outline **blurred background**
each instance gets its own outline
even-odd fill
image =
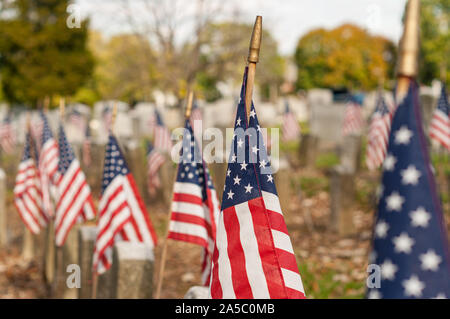
[[[11,116],[17,147],[11,152],[1,151],[1,166],[7,173],[7,209],[10,213],[9,236],[11,244],[0,253],[0,289],[0,297],[47,297],[48,293],[39,273],[40,261],[26,262],[21,257],[23,227],[14,209],[12,189],[24,138],[25,110],[49,109],[48,115],[52,129],[57,127],[59,114],[57,108],[62,97],[66,98],[67,108],[65,119],[67,135],[78,156],[83,156],[83,143],[88,137],[91,143],[91,164],[82,164],[97,200],[100,194],[103,151],[107,136],[107,115],[114,103],[119,107],[114,129],[123,147],[160,237],[164,236],[170,204],[171,190],[176,167],[169,160],[161,170],[162,186],[155,197],[148,194],[145,175],[146,165],[146,139],[153,139],[154,111],[159,111],[166,126],[170,129],[183,126],[183,108],[189,90],[194,90],[197,104],[203,115],[203,128],[216,127],[223,129],[232,126],[255,15],[263,15],[263,33],[260,60],[257,67],[254,99],[260,122],[265,127],[282,128],[287,104],[301,130],[296,138],[281,141],[280,169],[277,175],[278,192],[300,268],[307,296],[313,298],[362,298],[364,291],[373,217],[380,172],[366,167],[367,128],[378,99],[382,95],[392,110],[398,44],[402,31],[406,0],[283,0],[228,0],[76,0],[0,0],[0,120]],[[444,83],[450,81],[450,43],[449,39],[450,3],[446,0],[422,0],[421,4],[419,81],[421,102],[427,129]],[[167,277],[162,297],[179,298],[193,284],[199,282],[200,248],[172,241],[169,249]],[[440,192],[448,222],[450,211],[450,169],[448,153],[437,144],[430,141]],[[343,133],[346,106],[352,97],[361,107],[364,124],[359,131],[348,136]],[[225,164],[211,164],[211,173],[220,198],[223,187]],[[350,201],[340,202],[344,188]],[[344,166],[349,176],[337,169]]]

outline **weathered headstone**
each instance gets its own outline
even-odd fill
[[[314,136],[310,134],[306,134],[302,136],[302,137],[299,150],[299,159],[300,165],[304,167],[307,166],[313,166],[315,161],[318,150],[318,137]]]
[[[113,268],[116,266],[113,264],[110,269],[109,269],[104,273],[100,275],[98,275],[96,279],[97,281],[96,287],[95,298],[98,299],[110,299],[114,298],[113,283]]]
[[[44,260],[43,265],[44,263],[44,279],[47,284],[51,286],[53,284],[55,276],[55,265],[56,261],[55,246],[54,223],[50,220],[45,231],[44,252],[43,256]]]
[[[280,158],[279,163],[279,168],[275,175],[275,180],[277,191],[280,201],[280,205],[283,212],[287,212],[289,209],[293,194],[293,187],[291,179],[292,175],[291,169],[288,162],[285,158]]]
[[[420,102],[425,132],[429,132],[428,131],[432,116],[437,104],[437,97],[430,93],[424,92],[420,92]],[[428,134],[425,135],[428,136]]]
[[[152,299],[153,289],[154,256],[152,247],[143,243],[123,242],[119,242],[114,245],[113,259],[112,276],[113,298],[122,299]]]
[[[78,231],[78,263],[81,269],[81,286],[78,290],[78,299],[88,299],[92,298],[93,276],[92,268],[93,266],[93,256],[96,237],[97,233],[96,226],[92,225],[93,226],[81,226]]]
[[[5,247],[7,244],[7,238],[8,240],[7,233],[8,229],[7,222],[6,199],[6,175],[3,169],[0,168],[0,248]]]
[[[330,191],[331,202],[330,227],[332,230],[337,232],[341,235],[348,235],[354,233],[353,216],[353,210],[355,202],[355,175],[348,168],[338,165],[331,170]]]
[[[357,172],[360,167],[362,153],[361,146],[362,143],[361,136],[357,135],[349,135],[344,137],[339,151],[340,155],[340,165],[344,167],[349,171],[354,173]]]
[[[208,299],[209,293],[209,289],[208,287],[200,286],[194,286],[190,288],[189,289],[186,294],[185,293],[184,299]]]

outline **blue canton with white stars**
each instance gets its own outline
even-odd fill
[[[369,263],[380,266],[381,274],[380,288],[372,288],[368,290],[368,298],[450,298],[450,272],[448,240],[444,226],[442,210],[432,172],[422,126],[417,85],[412,83],[407,96],[397,109],[392,124],[386,158],[383,165],[382,187],[374,229],[373,250]]]
[[[377,113],[383,116],[389,113],[390,112],[388,107],[383,96],[381,95],[380,95],[377,101],[377,105],[375,109],[374,114]]]
[[[29,160],[27,159],[31,159],[31,137],[30,133],[26,133],[26,135],[24,149],[23,155],[21,161],[23,162]]]
[[[439,97],[437,108],[445,114],[449,114],[447,115],[450,116],[450,108],[446,91],[445,85],[443,83],[442,85],[441,92],[440,99]]]
[[[124,157],[118,143],[116,138],[110,133],[108,142],[106,146],[102,186],[102,195],[108,186],[117,176],[121,175],[125,176],[129,174],[130,172]]]
[[[53,138],[53,134],[51,130],[49,125],[48,120],[44,112],[40,112],[41,118],[43,122],[42,141],[42,146],[49,140]]]
[[[222,211],[227,208],[253,199],[261,196],[261,191],[265,191],[277,194],[272,173],[271,175],[270,163],[264,143],[260,125],[258,121],[253,103],[250,112],[249,130],[247,134],[242,134],[247,128],[245,101],[245,88],[247,73],[246,69],[241,90],[241,97],[237,109],[234,132],[226,175],[225,186],[222,199]]]
[[[63,175],[64,175],[72,162],[75,158],[74,152],[73,151],[70,145],[67,140],[65,132],[62,125],[60,125],[59,130],[59,137],[58,141],[60,158],[59,157],[58,167],[58,171]]]
[[[180,156],[181,156],[177,174],[177,182],[184,183],[191,183],[199,185],[202,187],[202,194],[203,200],[207,200],[206,186],[210,189],[214,189],[210,176],[209,171],[204,162],[193,133],[193,130],[189,120],[186,120],[184,133],[183,137],[182,148],[180,151]]]

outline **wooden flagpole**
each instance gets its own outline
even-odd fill
[[[409,0],[406,9],[406,11],[403,34],[399,44],[399,55],[396,72],[397,74],[397,82],[396,97],[397,105],[406,96],[410,82],[416,78],[418,74],[418,64],[419,42],[420,33],[419,29],[420,23],[420,0]]]
[[[259,53],[261,45],[262,31],[262,17],[257,15],[252,34],[249,48],[249,52],[247,60],[248,62],[248,71],[246,88],[245,93],[245,101],[247,117],[247,120],[249,120],[250,111],[254,85],[255,74],[256,70],[256,65],[259,60]]]
[[[159,270],[156,294],[155,295],[155,299],[160,299],[165,268],[165,266],[167,255],[168,238],[171,216],[172,212],[170,211],[168,215],[167,225],[166,229],[166,233],[164,239]],[[193,100],[194,92],[191,90],[188,95],[188,98],[185,113],[185,118],[188,119],[190,118],[193,104]],[[172,198],[173,196],[173,187],[172,189]],[[175,174],[175,179],[177,177]]]

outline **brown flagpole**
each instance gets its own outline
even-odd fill
[[[255,75],[256,69],[256,65],[259,60],[259,53],[261,45],[262,31],[262,17],[257,15],[254,25],[250,43],[249,50],[248,59],[247,57],[248,65],[248,69],[247,82],[245,92],[245,102],[246,108],[247,120],[249,120],[249,117],[253,92]]]
[[[166,232],[164,239],[164,242],[162,251],[160,264],[158,277],[157,288],[155,295],[155,299],[160,299],[165,269],[165,265],[167,256],[168,236],[170,229],[171,211],[170,211],[168,215],[168,219],[167,223]],[[193,104],[193,100],[194,92],[190,89],[188,96],[188,98],[185,113],[185,118],[188,119],[190,118]],[[175,177],[176,180],[176,174]]]
[[[396,99],[398,105],[406,95],[409,87],[410,82],[416,78],[418,74],[418,59],[419,49],[420,27],[420,0],[409,0],[406,7],[403,34],[399,43],[399,55],[396,72],[397,74],[397,80]]]

